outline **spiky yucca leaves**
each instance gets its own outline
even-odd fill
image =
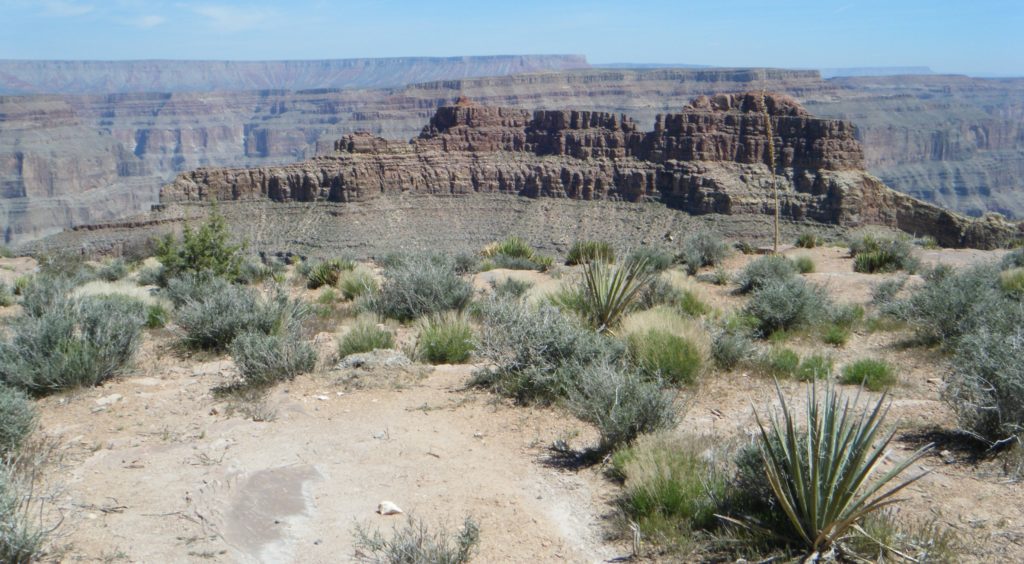
[[[639,297],[643,289],[650,285],[656,275],[647,268],[647,260],[643,258],[636,261],[630,261],[620,266],[609,266],[597,260],[585,265],[583,275],[583,292],[585,304],[585,315],[598,332],[611,333],[618,324],[624,314],[628,312]]]
[[[804,545],[814,553],[821,554],[828,551],[867,515],[899,501],[893,498],[898,492],[925,474],[921,474],[890,487],[889,483],[923,455],[932,445],[925,446],[878,478],[870,480],[876,468],[887,456],[887,448],[895,434],[894,430],[885,435],[880,430],[890,405],[885,394],[873,405],[861,410],[858,405],[859,393],[852,402],[830,386],[826,385],[823,399],[819,401],[818,387],[811,384],[808,388],[806,429],[798,429],[793,414],[778,386],[777,391],[781,406],[781,417],[773,416],[767,426],[757,417],[761,435],[761,453],[767,478],[778,504],[788,519],[790,530],[775,532],[792,542]]]

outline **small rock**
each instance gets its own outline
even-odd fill
[[[400,514],[404,513],[402,509],[398,507],[395,503],[388,501],[382,501],[378,506],[377,513],[381,515],[389,515]]]
[[[325,395],[316,395],[315,397],[316,399],[321,401],[325,401],[329,399],[329,397]]]
[[[115,394],[117,393],[99,398],[94,402],[99,406],[104,407],[112,405],[124,397],[120,394]]]
[[[952,464],[956,462],[956,460],[952,453],[948,450],[944,450],[939,453],[942,460],[947,464]]]

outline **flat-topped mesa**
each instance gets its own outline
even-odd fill
[[[863,170],[865,166],[862,148],[856,139],[853,124],[844,121],[812,117],[794,98],[776,94],[744,93],[699,97],[677,114],[657,115],[653,131],[645,141],[643,158],[656,162],[672,160],[726,162],[769,165],[769,147],[764,106],[771,121],[776,158],[775,168],[834,170]]]
[[[403,193],[461,195],[493,192],[533,197],[555,197],[588,200],[656,201],[693,214],[775,214],[774,186],[778,185],[781,216],[789,220],[809,220],[852,227],[867,224],[884,225],[935,238],[941,245],[993,247],[1017,235],[1016,226],[996,218],[975,221],[893,191],[863,170],[863,153],[849,122],[811,117],[794,99],[773,94],[747,93],[696,98],[679,113],[657,117],[653,132],[640,132],[635,122],[624,115],[596,111],[519,109],[479,106],[467,100],[438,109],[419,136],[403,144],[362,133],[345,136],[334,144],[336,153],[291,165],[246,169],[200,169],[180,175],[161,190],[161,202],[261,199],[309,202],[352,202]],[[774,167],[769,158],[768,122],[770,118],[776,155]]]

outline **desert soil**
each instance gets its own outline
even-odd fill
[[[595,439],[594,431],[557,408],[520,408],[481,390],[466,389],[473,365],[423,367],[391,373],[373,372],[358,375],[335,369],[329,355],[340,326],[315,336],[324,358],[316,372],[278,386],[261,402],[241,402],[216,395],[213,388],[231,382],[235,369],[229,357],[190,354],[175,346],[174,328],[150,331],[131,373],[96,388],[41,399],[42,433],[56,444],[61,457],[46,471],[55,506],[63,520],[50,558],[57,561],[156,562],[344,562],[358,559],[353,536],[357,525],[387,533],[410,516],[455,530],[470,515],[482,528],[478,562],[601,562],[629,556],[632,547],[610,527],[619,486],[604,477],[602,466],[570,471],[549,463],[549,445],[560,438],[582,447]],[[1024,561],[1024,490],[1006,478],[998,460],[978,460],[932,429],[953,430],[956,421],[940,396],[948,360],[934,350],[898,346],[908,335],[903,331],[858,332],[844,348],[826,347],[813,335],[796,335],[786,344],[801,353],[829,352],[838,365],[866,356],[881,357],[900,367],[892,412],[902,427],[894,456],[906,455],[922,444],[921,435],[936,436],[941,443],[914,468],[931,472],[907,490],[899,511],[953,529],[960,539],[963,562]],[[696,388],[684,391],[679,406],[683,420],[677,432],[705,436],[710,444],[748,438],[754,429],[752,406],[762,409],[774,404],[774,383],[760,375],[738,371],[708,373]],[[811,255],[818,269],[807,277],[826,286],[837,301],[868,303],[873,286],[886,277],[853,273],[845,248],[787,249],[786,255]],[[728,288],[692,280],[691,285],[714,307],[724,311],[743,304]],[[924,261],[962,265],[995,258],[993,252],[925,251]],[[543,275],[497,271],[478,275],[475,285],[485,291],[490,279],[526,275],[551,288],[555,283]],[[381,516],[375,510],[385,499],[401,507],[407,515]],[[798,403],[804,393],[801,384],[783,383],[783,390]],[[752,257],[736,255],[725,266],[735,271]]]

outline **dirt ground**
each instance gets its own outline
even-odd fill
[[[361,374],[359,388],[346,383],[348,374],[325,361],[316,372],[278,386],[262,401],[241,403],[214,395],[213,388],[231,381],[235,369],[229,357],[187,353],[175,346],[174,328],[149,331],[133,371],[100,387],[41,399],[42,433],[57,443],[62,459],[46,472],[62,519],[51,560],[70,562],[342,562],[355,560],[354,533],[357,524],[387,533],[407,515],[377,515],[378,503],[389,501],[430,524],[456,529],[470,515],[482,528],[478,562],[600,562],[629,557],[632,545],[609,535],[619,486],[604,477],[602,466],[569,471],[548,463],[549,445],[560,438],[582,447],[597,438],[593,430],[557,408],[523,408],[466,386],[473,369],[471,365],[423,367],[394,378],[382,373]],[[963,562],[1024,561],[1024,488],[1009,481],[996,460],[976,460],[948,437],[955,419],[940,397],[947,360],[937,351],[896,346],[908,335],[899,331],[863,331],[842,348],[824,346],[815,335],[795,335],[786,344],[801,353],[829,352],[838,366],[865,356],[884,358],[900,368],[890,419],[901,424],[894,457],[909,453],[931,438],[940,444],[914,468],[931,472],[906,491],[900,513],[930,519],[957,532]],[[755,430],[751,406],[764,410],[775,403],[773,381],[750,372],[712,372],[681,396],[679,432],[705,436],[709,442],[743,439]],[[854,274],[845,248],[787,249],[787,256],[810,255],[818,268],[807,278],[825,285],[838,302],[868,303],[872,287],[887,276]],[[709,304],[724,311],[744,303],[728,286],[691,282]],[[923,260],[960,265],[997,258],[992,252],[925,251]],[[508,272],[479,274],[475,283],[481,291]],[[786,382],[782,389],[798,403],[803,396],[803,385]],[[734,255],[724,267],[736,271],[753,257]],[[324,354],[333,347],[334,333],[315,337]],[[537,283],[555,286],[544,276],[529,274]]]

